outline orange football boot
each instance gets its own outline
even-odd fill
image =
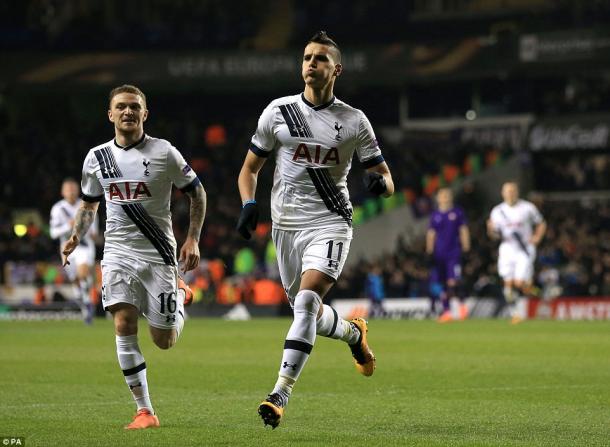
[[[131,423],[124,427],[127,430],[133,430],[151,428],[159,428],[160,424],[157,416],[153,414],[147,408],[143,408],[138,410]]]
[[[362,318],[356,318],[350,321],[359,329],[361,335],[357,343],[349,345],[355,362],[355,366],[358,371],[365,376],[370,376],[373,374],[376,367],[376,359],[367,342],[367,335],[368,329],[366,320]]]

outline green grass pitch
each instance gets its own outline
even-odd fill
[[[343,343],[319,337],[310,360],[295,388],[281,425],[275,431],[263,426],[255,410],[274,383],[289,319],[264,319],[240,322],[191,318],[176,347],[166,352],[153,347],[147,330],[141,325],[141,346],[147,362],[150,391],[162,428],[128,433],[123,428],[136,411],[116,360],[113,330],[110,321],[97,320],[91,329],[78,322],[0,322],[0,436],[25,436],[26,446],[236,446],[241,445],[298,446],[610,446],[610,326],[604,322],[527,322],[513,327],[505,321],[472,321],[443,325],[428,321],[370,321],[369,339],[378,359],[378,367],[372,378],[361,377],[353,367],[349,351]]]

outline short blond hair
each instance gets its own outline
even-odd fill
[[[137,87],[129,84],[125,84],[120,86],[116,87],[110,91],[109,98],[109,107],[111,106],[112,100],[115,96],[121,93],[131,93],[140,96],[143,100],[145,108],[146,106],[146,97],[144,93]]]

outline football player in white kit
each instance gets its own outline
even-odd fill
[[[265,425],[278,426],[294,385],[308,358],[317,335],[342,340],[350,346],[357,370],[366,376],[373,375],[376,360],[367,343],[367,323],[361,318],[349,322],[339,318],[335,310],[321,301],[338,278],[348,253],[352,236],[352,212],[346,180],[354,152],[366,170],[365,185],[372,193],[388,197],[395,191],[391,174],[383,158],[370,123],[363,112],[344,103],[333,95],[334,83],[342,71],[341,54],[337,44],[321,31],[309,40],[304,50],[301,73],[305,83],[304,93],[275,99],[263,111],[239,176],[238,184],[242,202],[242,210],[236,229],[248,240],[256,227],[258,212],[255,196],[258,173],[272,151],[276,150],[276,165],[271,196],[272,236],[276,249],[281,278],[293,311],[294,319],[286,337],[277,382],[269,395],[260,405],[258,411]]]
[[[513,324],[521,321],[521,317],[516,313],[516,300],[520,292],[527,292],[531,286],[534,269],[534,263],[536,255],[536,248],[543,238],[546,231],[546,224],[540,212],[533,203],[519,198],[519,191],[517,183],[511,181],[503,184],[501,192],[504,201],[493,208],[487,224],[488,234],[495,239],[501,239],[498,258],[498,272],[504,282],[504,297],[510,309]]]
[[[82,179],[82,203],[76,216],[73,231],[62,252],[66,257],[74,251],[93,220],[101,199],[105,197],[107,216],[104,252],[102,264],[102,299],[104,307],[113,314],[118,361],[137,406],[136,416],[126,429],[142,429],[160,426],[148,393],[145,361],[138,344],[138,314],[143,314],[148,322],[153,341],[161,349],[171,348],[179,336],[184,324],[184,306],[192,297],[192,293],[179,277],[176,256],[176,244],[172,230],[170,207],[172,183],[190,197],[190,223],[187,238],[180,250],[179,262],[185,272],[198,266],[200,258],[198,243],[206,209],[206,195],[200,181],[177,149],[167,141],[145,135],[143,126],[148,114],[145,95],[136,86],[124,85],[111,90],[109,101],[108,119],[114,124],[115,138],[90,150],[84,161]]]
[[[91,290],[93,283],[93,271],[95,264],[95,256],[96,252],[94,238],[98,232],[98,222],[97,217],[70,257],[71,263],[65,267],[66,274],[74,286],[75,296],[78,301],[82,311],[85,324],[91,324],[93,317],[93,307],[91,301]],[[61,193],[63,199],[59,201],[52,207],[50,215],[50,234],[52,238],[60,240],[60,247],[63,247],[71,233],[77,211],[80,207],[79,186],[75,179],[67,178],[62,182]]]

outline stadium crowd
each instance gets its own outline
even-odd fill
[[[5,50],[81,51],[163,49],[232,50],[274,48],[300,48],[312,22],[331,30],[338,41],[356,46],[487,34],[494,19],[484,19],[484,12],[446,27],[430,27],[426,16],[463,7],[482,8],[483,2],[380,2],[276,2],[276,9],[259,0],[249,0],[230,10],[216,0],[172,2],[171,12],[180,20],[165,16],[164,1],[146,1],[36,0],[0,3],[0,36]],[[105,88],[56,85],[54,89],[0,85],[0,148],[0,167],[3,173],[0,212],[0,282],[7,282],[7,262],[59,264],[57,245],[48,235],[48,212],[59,196],[60,181],[69,176],[80,179],[82,162],[88,148],[110,139],[111,128],[106,119]],[[259,114],[275,93],[207,93],[204,100],[193,101],[192,92],[157,85],[147,100],[151,113],[145,129],[149,134],[170,140],[182,153],[202,179],[210,200],[200,248],[206,260],[199,279],[212,292],[220,293],[223,278],[239,277],[230,284],[241,284],[243,278],[278,277],[269,250],[269,225],[261,225],[254,240],[246,245],[233,230],[240,211],[236,180]],[[512,156],[511,150],[430,137],[416,134],[399,142],[384,139],[383,126],[398,126],[398,88],[379,88],[375,94],[347,89],[342,99],[367,111],[394,176],[401,203],[411,203],[416,216],[425,219],[433,207],[431,197],[438,187],[473,175]],[[537,283],[541,296],[610,294],[610,251],[608,241],[609,202],[591,202],[581,198],[568,204],[546,200],[538,203],[550,226],[539,252]],[[601,75],[592,82],[588,73],[577,76],[492,81],[486,89],[501,92],[499,102],[514,104],[501,110],[507,113],[534,112],[541,116],[604,111],[610,92],[610,81]],[[381,269],[386,296],[419,296],[428,294],[428,275],[422,240],[413,246],[399,240],[395,251],[369,263],[362,261],[345,270],[331,297],[364,296],[367,272]],[[484,224],[490,209],[482,207],[477,182],[465,181],[455,200],[467,210],[474,245],[464,264],[466,289],[476,296],[501,296],[495,261],[497,248],[485,235]],[[607,153],[581,155],[565,154],[534,158],[535,188],[546,191],[610,191],[607,173],[610,157]],[[610,16],[610,8],[602,2],[591,3],[547,2],[542,24],[524,8],[512,10],[521,31],[532,29],[540,31],[604,23]],[[474,90],[486,85],[484,79],[477,82],[461,81],[410,87],[410,117],[463,117],[463,104],[451,104],[457,99],[444,95],[471,83]],[[371,200],[362,185],[358,163],[348,179],[352,202],[359,207]],[[186,201],[174,201],[174,230],[179,244],[184,239],[188,212]],[[260,175],[258,198],[261,210],[268,210],[272,175]],[[287,29],[268,27],[273,14],[282,14]],[[15,219],[26,225],[23,236],[17,238],[14,229]],[[122,15],[139,19],[128,23],[118,20]],[[430,90],[438,90],[439,100],[430,100]],[[126,38],[126,31],[138,39]]]
[[[50,208],[57,199],[62,179],[68,175],[79,178],[82,159],[88,147],[107,138],[109,132],[103,119],[94,126],[79,119],[78,107],[60,118],[74,124],[67,131],[53,114],[52,106],[38,105],[39,115],[46,117],[31,124],[31,130],[26,133],[19,131],[19,117],[4,123],[1,143],[12,150],[2,152],[3,171],[8,175],[3,185],[5,201],[0,209],[0,262],[15,261],[58,263],[57,243],[49,238],[46,219]],[[162,96],[151,99],[152,116],[148,131],[153,135],[167,136],[185,155],[204,182],[209,197],[208,214],[201,243],[202,253],[207,260],[220,262],[221,272],[215,267],[213,276],[205,269],[200,270],[210,291],[216,293],[222,288],[222,279],[235,275],[278,278],[268,253],[269,225],[261,225],[257,237],[245,247],[251,260],[245,269],[236,265],[244,254],[244,243],[233,230],[239,211],[239,198],[234,184],[257,117],[256,110],[246,107],[238,117],[219,114],[217,121],[206,121],[204,110],[190,110],[182,115],[154,114],[155,109],[165,109],[180,99]],[[537,283],[541,296],[607,294],[610,290],[610,247],[606,246],[609,239],[610,205],[575,201],[569,207],[557,202],[538,203],[549,224],[549,232],[540,249]],[[409,147],[385,144],[382,138],[381,143],[390,166],[401,166],[395,172],[397,188],[409,197],[416,215],[424,219],[433,207],[431,195],[442,182],[451,183],[457,176],[454,171],[463,176],[497,163],[510,156],[510,152],[465,145],[448,147]],[[425,296],[428,292],[428,275],[422,240],[411,247],[402,240],[398,241],[396,250],[371,263],[362,261],[345,270],[331,297],[357,297],[365,295],[365,278],[375,265],[381,268],[386,296]],[[473,248],[465,260],[464,275],[466,289],[476,296],[500,296],[501,290],[495,262],[497,246],[485,236],[473,238]],[[455,200],[466,209],[472,235],[485,235],[484,223],[489,211],[481,206],[480,192],[475,182],[465,181]],[[44,222],[27,221],[27,233],[21,238],[15,237],[11,211],[15,208],[32,208],[40,210]],[[179,243],[183,240],[188,218],[187,201],[177,200],[173,209],[175,234]],[[361,172],[356,162],[348,184],[354,205],[360,205],[369,198],[359,180]],[[268,193],[272,175],[260,176],[261,208],[268,210]],[[575,170],[587,184],[601,178],[596,170]],[[34,182],[23,182],[33,171],[38,179]]]

